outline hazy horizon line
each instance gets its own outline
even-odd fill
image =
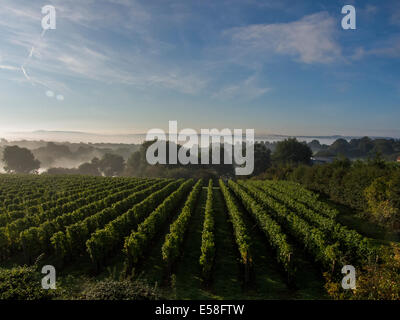
[[[107,132],[103,132],[72,130],[53,130],[40,129],[36,130],[4,131],[0,131],[0,135],[9,135],[16,134],[14,135],[31,134],[73,134],[77,134],[97,136],[106,136],[110,137],[115,136],[143,136],[147,135],[147,132],[139,132],[135,133],[131,132],[119,132],[113,133]],[[270,136],[281,137],[288,137],[321,138],[341,137],[346,138],[360,138],[364,137],[377,138],[385,138],[400,139],[400,137],[384,135],[358,134],[345,134],[341,133],[327,134],[292,134],[270,133],[263,132],[261,133],[256,133],[255,136],[258,137]],[[170,132],[160,129],[159,133],[164,133],[168,135]],[[201,135],[200,131],[197,135]],[[232,131],[232,129],[226,128]],[[243,130],[243,134],[246,132]]]

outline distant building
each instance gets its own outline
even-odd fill
[[[399,162],[400,164],[400,156],[397,157],[397,162]]]
[[[325,157],[311,157],[311,160],[312,164],[320,164],[331,163],[333,162],[333,158]]]

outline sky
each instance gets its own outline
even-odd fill
[[[111,134],[144,133],[153,128],[168,129],[168,120],[178,120],[178,129],[191,128],[198,130],[205,128],[256,129],[256,134],[384,136],[400,138],[400,2],[396,0],[369,1],[303,0],[229,0],[196,1],[140,0],[1,0],[0,11],[0,132],[46,130],[77,131]],[[352,4],[356,10],[356,30],[344,30],[341,25],[343,5]],[[42,9],[44,5],[53,5],[56,10],[56,29],[42,31]]]

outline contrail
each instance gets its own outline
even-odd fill
[[[30,52],[29,57],[30,58],[33,56],[34,48],[35,47],[32,47]]]
[[[22,65],[19,68],[17,67],[6,65],[0,65],[0,70],[5,70],[22,71],[23,74],[26,79],[34,86],[37,84],[44,87],[45,88],[51,90],[51,88],[45,83],[36,79],[30,77],[27,72],[26,68],[29,64],[31,60],[34,55],[34,53],[39,54],[40,52],[36,50],[37,45],[42,41],[46,33],[46,29],[44,29],[41,33],[39,39],[34,43],[29,52],[29,54]],[[62,95],[58,95],[57,98],[59,100],[64,100],[64,98]]]
[[[34,81],[30,80],[32,79],[30,78],[25,70],[24,66],[22,64],[21,69],[22,71],[27,80],[31,82],[32,84],[33,85],[34,85]]]
[[[42,34],[41,32],[40,38],[32,47],[28,56],[28,57],[25,62],[21,65],[20,69],[21,69],[26,79],[31,82],[32,85],[35,85],[35,81],[32,80],[28,75],[25,69],[25,66],[27,66],[33,56],[34,50],[35,52],[35,47],[39,41],[40,42],[43,39],[46,32],[46,29],[43,29]]]
[[[19,71],[20,69],[16,67],[7,65],[0,65],[0,69],[5,70]]]

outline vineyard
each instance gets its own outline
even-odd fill
[[[0,263],[3,268],[34,264],[40,255],[43,263],[55,265],[58,278],[77,277],[105,278],[109,276],[127,279],[141,278],[158,285],[170,299],[326,299],[324,274],[341,281],[341,270],[344,265],[360,266],[377,259],[378,249],[372,240],[338,222],[336,209],[320,199],[316,194],[292,182],[262,180],[214,181],[175,179],[151,179],[116,177],[0,175]]]

